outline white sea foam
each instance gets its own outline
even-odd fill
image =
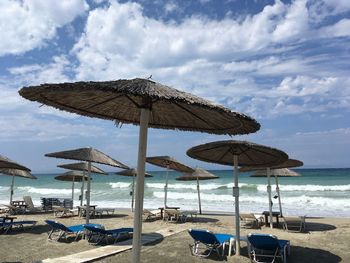
[[[0,186],[0,191],[6,191],[10,190],[10,187],[2,186]]]
[[[228,188],[232,188],[234,184],[232,183],[224,184],[220,184],[212,183],[214,184],[205,183],[207,184],[201,183],[200,184],[200,189],[205,191],[206,190],[224,189]],[[188,184],[180,183],[172,183],[168,184],[168,189],[188,189],[197,190],[197,184],[195,183],[186,183]],[[160,189],[164,189],[165,183],[146,183],[146,187],[151,188]],[[248,184],[242,183],[238,185],[241,187],[248,186]]]
[[[25,186],[27,187],[19,187],[16,189],[24,191],[28,193],[40,194],[45,195],[56,194],[67,195],[71,195],[72,191],[71,189],[67,189],[49,188],[40,188]],[[74,189],[75,194],[80,192],[80,189]]]
[[[112,183],[112,182],[108,184],[112,187],[110,188],[129,188],[131,184],[129,183],[122,182]]]
[[[280,191],[303,191],[307,192],[326,191],[350,191],[350,185],[312,185],[308,184],[310,185],[279,185]],[[257,185],[257,190],[266,192],[267,188],[267,185]]]

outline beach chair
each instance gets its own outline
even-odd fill
[[[159,209],[155,210],[153,210],[143,209],[143,220],[145,221],[149,221],[159,219],[161,218],[161,213]]]
[[[21,207],[17,207],[12,205],[3,204],[2,206],[6,207],[6,213],[7,213],[11,215],[23,214],[25,213],[25,209]]]
[[[55,217],[59,217],[74,216],[74,211],[72,209],[64,208],[66,207],[56,206],[52,206],[52,211],[53,209],[54,215]]]
[[[33,203],[32,198],[29,196],[24,196],[23,199],[26,205],[26,211],[31,212],[37,212],[42,211],[41,207],[35,207]]]
[[[268,234],[259,234],[249,233],[247,239],[248,237],[248,252],[251,262],[271,262],[271,263],[275,262],[276,258],[281,258],[282,262],[286,263],[287,257],[290,253],[290,242],[287,240],[279,240],[276,236]],[[269,259],[271,261],[265,261]]]
[[[225,243],[227,243],[231,240],[229,239],[234,237],[233,235],[225,234],[215,234],[212,232],[208,230],[194,229],[189,229],[188,231],[191,236],[194,240],[194,244],[190,245],[190,247],[192,255],[202,257],[207,257],[213,252],[211,251],[216,251],[219,256],[222,257],[224,256],[224,249]],[[222,253],[221,255],[218,248],[222,248]],[[202,247],[199,246],[202,245]]]
[[[4,230],[5,235],[9,231],[15,228],[17,229],[24,230],[24,226],[27,225],[29,225],[31,229],[32,228],[36,225],[37,221],[31,220],[22,220],[22,221],[4,222],[0,222],[0,229]]]
[[[89,230],[89,240],[88,238],[89,243],[96,245],[101,244],[104,240],[106,244],[109,244],[109,238],[113,238],[114,239],[114,243],[118,242],[121,238],[122,239],[132,238],[133,228],[120,228],[116,229],[106,230],[101,227],[85,225],[84,227],[88,232]],[[95,241],[93,240],[96,239]]]
[[[256,218],[254,214],[252,213],[240,213],[240,224],[242,228],[259,228],[263,217],[259,218],[261,219]]]
[[[284,216],[282,217],[283,221],[283,229],[287,231],[291,231],[304,232],[306,231],[306,227],[305,216],[293,217],[284,217]]]
[[[113,215],[115,210],[112,208],[95,208],[95,215],[100,217],[105,213],[107,215]]]
[[[60,239],[64,237],[67,241],[67,236],[70,235],[74,235],[75,237],[75,241],[77,240],[79,236],[83,233],[84,229],[84,224],[75,225],[71,226],[68,227],[56,221],[50,220],[45,220],[46,223],[52,228],[48,235],[48,240],[52,240],[59,241]],[[53,235],[57,232],[58,232],[58,235],[56,239],[53,239]]]

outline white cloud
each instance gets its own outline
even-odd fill
[[[350,36],[350,19],[343,19],[341,20],[335,24],[323,28],[319,31],[320,37],[328,38],[333,37],[346,37]]]
[[[0,56],[8,54],[19,54],[35,48],[42,47],[45,43],[45,41],[51,39],[55,36],[57,28],[61,27],[74,20],[77,16],[81,15],[86,11],[88,7],[84,0],[71,1],[69,0],[56,1],[36,0],[12,1],[4,0],[0,2],[0,29],[2,37],[0,43]]]

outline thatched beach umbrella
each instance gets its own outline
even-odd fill
[[[15,162],[8,158],[2,155],[0,155],[0,168],[9,168],[23,170],[31,172],[29,171],[32,171],[28,168]]]
[[[131,210],[134,211],[134,192],[135,178],[137,175],[137,170],[135,168],[131,168],[129,169],[123,170],[116,173],[118,175],[124,176],[133,177],[132,186],[132,195]],[[145,173],[145,177],[154,177],[151,174],[147,173]]]
[[[202,214],[201,205],[200,193],[200,189],[199,180],[207,180],[218,179],[219,177],[211,173],[206,170],[197,167],[192,173],[185,173],[181,176],[177,178],[176,179],[176,180],[183,181],[197,181],[197,190],[198,194],[199,210],[200,214]]]
[[[90,223],[89,222],[90,204],[90,193],[91,185],[90,181],[91,177],[91,162],[93,162],[107,165],[122,168],[127,168],[129,167],[105,154],[91,147],[82,148],[71,150],[57,152],[53,153],[45,154],[45,156],[50,157],[77,160],[84,161],[88,162],[88,175],[87,192],[86,197],[87,195],[86,216],[86,224]]]
[[[145,161],[154,165],[166,168],[166,177],[164,189],[164,208],[168,207],[167,206],[167,196],[168,182],[169,170],[175,170],[181,172],[186,172],[191,173],[195,170],[178,161],[174,158],[169,156],[154,156],[152,157],[147,157]]]
[[[220,141],[208,143],[193,147],[187,151],[187,155],[191,157],[202,161],[221,164],[225,165],[234,166],[234,183],[233,194],[235,198],[235,217],[236,239],[236,255],[240,255],[240,236],[239,201],[238,171],[238,166],[259,166],[257,167],[267,166],[267,167],[279,164],[288,159],[288,155],[281,151],[273,148],[249,142],[243,141],[227,140],[229,141]],[[272,217],[272,211],[270,211],[270,220]]]
[[[80,171],[69,171],[67,172],[62,174],[55,177],[56,180],[73,182],[72,183],[72,202],[74,208],[74,186],[75,182],[83,182],[88,181],[88,176],[86,176],[84,172]]]
[[[77,163],[74,163],[58,165],[56,166],[58,167],[71,170],[79,171],[83,171],[83,174],[88,171],[88,164],[85,162],[81,162]],[[108,174],[101,169],[93,165],[91,165],[91,173],[94,173],[103,174],[107,175]],[[84,190],[85,180],[82,180],[81,192],[80,201],[80,206],[84,205],[83,204],[84,196]]]
[[[10,168],[0,168],[0,174],[12,176],[12,181],[10,191],[10,205],[12,204],[13,198],[14,188],[15,176],[20,177],[32,179],[37,179],[36,177],[32,175],[29,171],[16,169]]]
[[[53,84],[45,84],[37,86],[23,88],[19,91],[20,95],[30,100],[35,101],[64,110],[86,116],[112,120],[118,123],[129,123],[140,125],[137,171],[136,199],[134,219],[133,245],[132,262],[140,262],[140,257],[144,187],[145,162],[147,146],[147,135],[148,127],[177,130],[204,132],[214,134],[225,134],[229,135],[253,133],[259,130],[260,126],[255,120],[249,117],[195,96],[169,87],[147,79],[138,79],[98,82],[84,82]]]
[[[278,165],[276,165],[270,168],[258,167],[243,167],[239,170],[242,171],[249,171],[256,170],[256,172],[251,176],[264,176],[268,178],[268,196],[269,200],[268,201],[270,207],[272,202],[271,194],[270,175],[274,176],[275,178],[276,185],[276,189],[279,205],[280,212],[280,216],[283,216],[282,209],[281,199],[281,195],[279,190],[279,186],[278,177],[292,176],[299,176],[301,175],[287,168],[298,167],[303,166],[303,162],[293,159],[289,159],[284,162]],[[273,227],[271,223],[270,225],[272,227]]]

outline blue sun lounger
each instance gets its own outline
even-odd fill
[[[189,229],[188,231],[191,236],[194,240],[194,244],[190,246],[192,255],[197,256],[204,257],[208,257],[214,249],[221,258],[224,254],[224,243],[229,242],[230,238],[234,237],[233,235],[225,234],[220,234],[222,233],[215,234],[212,232],[208,230],[194,229]],[[200,244],[204,244],[204,248],[200,248]],[[219,250],[222,246],[222,254],[220,254]],[[204,251],[202,252],[209,251],[206,253],[201,253],[200,250]]]
[[[49,231],[48,239],[53,241],[52,236],[55,232],[59,232],[58,236],[55,240],[57,241],[64,237],[65,238],[67,239],[67,235],[72,234],[70,235],[75,235],[75,242],[82,233],[83,235],[84,230],[84,226],[88,226],[84,224],[69,226],[68,227],[56,221],[50,220],[45,220],[46,223],[52,228],[50,232]],[[97,224],[87,224],[90,226],[94,226],[101,227],[101,225]]]
[[[108,244],[108,238],[111,237],[114,239],[114,243],[118,242],[120,239],[125,238],[131,238],[133,232],[133,228],[121,228],[109,230],[106,230],[100,227],[85,225],[84,228],[90,232],[89,242],[96,245],[101,243],[105,240],[106,244]],[[94,238],[96,238],[96,241],[93,241]]]
[[[248,236],[248,252],[251,262],[260,262],[263,258],[265,263],[267,258],[271,258],[271,263],[275,262],[276,258],[279,257],[281,258],[282,262],[286,262],[286,258],[290,253],[290,242],[287,240],[279,240],[276,236],[268,234],[256,234],[250,233]]]
[[[18,229],[22,229],[23,230],[25,225],[30,225],[32,228],[37,222],[38,221],[30,220],[22,220],[22,221],[4,222],[0,222],[0,229],[3,229],[5,234],[9,232],[8,231],[14,228]]]

